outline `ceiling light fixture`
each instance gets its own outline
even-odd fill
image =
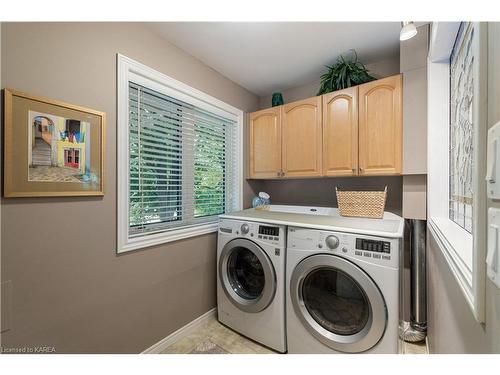
[[[402,28],[400,34],[400,40],[403,41],[407,40],[413,37],[417,34],[417,30],[414,24],[414,22],[410,21],[408,22],[402,22]]]

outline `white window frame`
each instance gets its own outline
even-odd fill
[[[121,54],[117,54],[118,117],[117,128],[117,155],[118,159],[117,166],[118,194],[117,205],[118,223],[117,238],[117,254],[138,249],[170,242],[190,237],[216,232],[218,223],[213,222],[170,229],[159,233],[129,236],[129,96],[129,80],[161,93],[175,98],[221,116],[235,121],[237,128],[237,149],[238,167],[235,176],[238,180],[237,201],[236,205],[239,210],[243,207],[243,111],[153,69]]]
[[[428,227],[445,259],[477,321],[484,322],[485,290],[485,267],[486,229],[486,184],[484,179],[486,172],[487,106],[487,26],[480,23],[474,23],[474,104],[473,120],[474,124],[473,211],[473,235],[449,218],[449,147],[450,79],[450,57],[461,22],[433,22],[431,30],[431,36],[428,60]]]

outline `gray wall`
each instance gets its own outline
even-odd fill
[[[121,53],[188,84],[245,111],[257,110],[259,98],[162,39],[142,24],[132,23],[2,23],[2,65],[1,78],[2,86],[101,110],[107,113],[106,146],[106,195],[102,198],[26,198],[2,200],[1,254],[2,282],[11,281],[12,303],[3,298],[2,308],[12,313],[12,320],[1,337],[3,347],[54,346],[58,352],[131,353],[140,352],[215,306],[216,234],[211,234],[116,256],[116,53]],[[246,202],[254,193],[245,185]]]
[[[386,177],[338,177],[332,178],[310,179],[270,180],[261,181],[255,188],[259,190],[269,193],[273,204],[287,204],[316,206],[337,207],[337,202],[335,191],[336,186],[343,190],[383,190],[386,185],[388,188],[388,192],[386,206],[386,210],[397,214],[401,214],[402,197],[402,177],[398,176]]]
[[[439,248],[432,235],[428,232],[428,318],[429,322],[428,333],[430,353],[500,353],[500,290],[488,278],[486,282],[486,320],[484,324],[477,323],[473,316],[471,311]],[[498,68],[500,61],[500,23],[488,23],[488,126],[490,127],[500,120],[500,72]],[[487,206],[500,208],[500,202],[489,201]]]

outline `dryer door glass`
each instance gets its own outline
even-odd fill
[[[232,288],[239,296],[245,299],[250,300],[258,298],[261,295],[265,285],[265,279],[263,266],[255,254],[246,248],[240,247],[232,250],[228,260],[227,266],[228,278]]]
[[[324,268],[320,268],[313,271],[306,276],[304,280],[302,293],[305,306],[308,311],[316,322],[329,331],[341,335],[352,335],[361,331],[366,325],[369,319],[370,306],[367,297],[357,282],[348,275],[338,269]]]
[[[338,351],[353,353],[366,351],[374,346],[383,336],[387,322],[387,312],[384,298],[379,289],[370,276],[361,268],[347,259],[335,255],[325,254],[316,254],[303,259],[294,269],[290,277],[289,291],[292,305],[296,315],[309,333],[327,346]]]

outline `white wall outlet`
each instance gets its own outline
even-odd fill
[[[500,199],[500,121],[488,130],[487,151],[487,173],[486,177],[487,185],[487,192],[488,198],[493,199]]]
[[[488,246],[486,259],[487,275],[494,284],[500,289],[500,257],[499,253],[500,239],[500,209],[494,208],[493,207],[488,209]]]

